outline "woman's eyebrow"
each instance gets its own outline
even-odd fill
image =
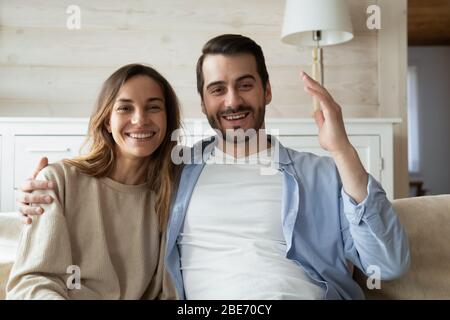
[[[163,103],[165,102],[164,99],[157,97],[152,97],[153,98],[149,98],[147,101],[147,102],[160,101]]]
[[[147,98],[147,102],[160,101],[164,103],[164,99],[157,97],[153,97],[148,99]],[[131,99],[119,98],[121,99],[118,99],[114,102],[126,102],[130,103],[135,102]]]
[[[126,99],[122,98],[120,99],[118,99],[114,102],[132,102],[134,101],[130,99]]]

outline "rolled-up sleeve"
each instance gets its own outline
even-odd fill
[[[356,266],[366,273],[370,266],[379,268],[381,280],[387,280],[399,277],[406,272],[410,264],[410,251],[407,236],[390,201],[388,200],[384,191],[380,184],[369,174],[367,189],[368,196],[359,204],[346,193],[342,187],[341,192],[341,215],[346,216],[341,218],[341,221],[346,222],[346,226],[342,229],[346,255]]]

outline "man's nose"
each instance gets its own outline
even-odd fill
[[[243,100],[238,90],[234,89],[230,89],[227,93],[225,99],[226,107],[231,107],[233,108],[238,106],[242,104]]]

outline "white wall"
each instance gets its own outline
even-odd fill
[[[309,48],[298,49],[282,43],[280,39],[284,2],[280,0],[248,0],[244,1],[228,0],[150,0],[146,1],[130,0],[63,1],[59,0],[18,0],[12,1],[0,0],[0,78],[2,82],[0,93],[0,116],[89,116],[92,105],[101,83],[118,67],[128,63],[138,62],[152,64],[171,81],[182,102],[184,115],[188,117],[202,117],[195,81],[195,66],[203,45],[209,39],[222,33],[240,33],[254,38],[263,47],[272,82],[274,96],[267,116],[282,117],[309,116],[311,106],[310,97],[303,92],[298,74],[300,69],[310,70],[311,53]],[[345,106],[344,110],[346,115],[371,117],[376,115],[378,99],[377,68],[377,32],[367,29],[365,23],[367,6],[375,1],[349,0],[355,29],[355,39],[343,45],[326,48],[325,53],[327,86],[338,101]],[[67,6],[75,2],[81,8],[81,30],[70,30],[66,29]]]
[[[284,6],[283,0],[145,0],[77,0],[0,0],[0,116],[89,117],[99,86],[116,68],[127,63],[138,62],[152,64],[172,83],[182,103],[184,117],[202,117],[195,81],[195,65],[203,44],[212,37],[222,33],[237,33],[249,36],[263,46],[273,89],[273,100],[267,110],[267,117],[310,117],[312,101],[302,89],[298,74],[301,69],[310,71],[311,53],[309,48],[297,48],[281,43],[280,36]],[[395,133],[395,197],[407,196],[405,85],[406,81],[406,0],[348,0],[355,38],[346,44],[324,48],[326,88],[342,106],[344,117],[398,117],[403,119],[402,124],[397,125]],[[381,7],[381,30],[370,30],[366,27],[367,7],[375,3]],[[81,30],[66,29],[67,7],[76,3],[81,9]]]
[[[430,194],[450,194],[450,47],[446,46],[442,47],[408,47],[408,64],[417,66],[418,86],[419,112],[418,116],[419,122],[419,145],[421,156],[420,176],[424,182],[424,188],[428,190]]]

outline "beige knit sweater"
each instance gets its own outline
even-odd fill
[[[57,188],[49,193],[55,199],[52,204],[42,206],[45,211],[43,215],[35,217],[31,225],[24,226],[19,244],[16,261],[12,269],[7,287],[7,299],[176,299],[175,292],[164,270],[164,238],[158,230],[158,220],[154,210],[154,195],[147,185],[125,185],[107,178],[98,179],[82,174],[74,167],[59,162],[48,166],[39,174],[38,179],[56,181]],[[77,266],[80,272],[81,289],[74,288]],[[41,194],[49,191],[34,191]]]

